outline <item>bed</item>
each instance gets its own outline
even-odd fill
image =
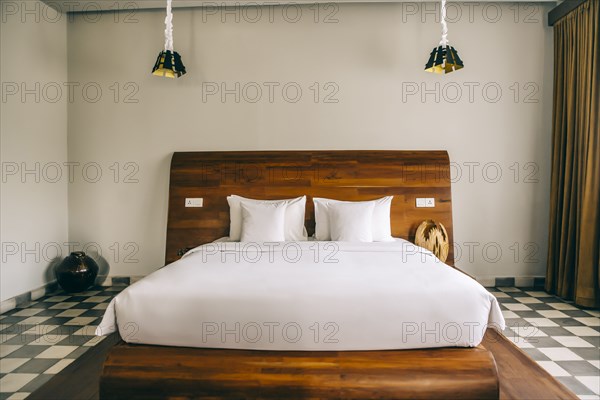
[[[503,328],[504,321],[495,298],[473,280],[454,268],[452,247],[446,264],[440,262],[432,253],[411,244],[417,225],[425,219],[434,219],[445,224],[452,244],[451,198],[448,154],[442,151],[298,151],[290,152],[215,152],[175,153],[172,159],[167,233],[166,266],[123,291],[110,304],[97,333],[106,334],[118,330],[124,341],[107,356],[99,391],[102,398],[282,398],[429,398],[433,397],[498,398],[498,385],[493,356],[479,345],[488,326]],[[394,196],[390,212],[393,242],[361,243],[314,241],[249,246],[215,239],[228,235],[229,214],[226,196],[233,193],[252,198],[275,199],[307,195],[306,228],[311,235],[315,225],[311,198],[327,197],[345,200],[370,200],[383,196]],[[434,197],[436,208],[416,208],[416,197]],[[186,198],[203,198],[203,207],[184,207]]]

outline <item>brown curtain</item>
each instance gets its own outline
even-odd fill
[[[600,108],[600,29],[600,0],[588,0],[557,22],[554,27],[554,83],[552,167],[548,263],[546,278],[546,290],[585,307],[600,307],[600,128],[599,120]]]

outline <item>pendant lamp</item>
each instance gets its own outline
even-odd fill
[[[442,36],[441,40],[438,46],[433,48],[432,52],[430,53],[430,57],[425,67],[425,71],[442,74],[443,73],[449,73],[464,67],[463,61],[459,58],[458,53],[454,47],[448,45],[447,34],[448,31],[446,19],[446,0],[441,0],[441,14]]]
[[[167,8],[166,10],[167,14],[165,20],[165,50],[160,52],[152,71],[152,74],[158,76],[172,78],[177,78],[185,74],[186,70],[181,60],[181,56],[173,50],[173,26],[172,21],[173,17],[172,12],[172,0],[167,0]]]

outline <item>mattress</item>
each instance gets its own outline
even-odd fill
[[[252,243],[216,242],[197,247],[175,262],[164,267],[125,289],[111,301],[95,334],[104,335],[118,331],[125,342],[172,346],[234,349],[320,351],[407,349],[478,346],[487,328],[504,329],[505,324],[496,298],[472,278],[441,262],[430,252],[400,238],[392,242],[370,243],[323,242]]]

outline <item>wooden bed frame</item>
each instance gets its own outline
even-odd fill
[[[315,225],[312,197],[324,197],[345,200],[368,200],[394,194],[391,211],[392,236],[413,240],[418,225],[427,218],[441,222],[446,227],[449,237],[449,243],[453,243],[450,171],[449,157],[445,151],[254,151],[250,152],[174,152],[171,164],[166,253],[166,264],[178,260],[184,250],[229,235],[229,207],[225,197],[231,194],[260,199],[280,199],[307,195],[306,225],[309,235],[313,235]],[[416,208],[417,197],[435,198],[435,208]],[[203,198],[203,207],[196,208],[184,207],[185,198]],[[452,245],[446,262],[451,265],[455,262]]]
[[[496,365],[492,354],[483,347],[467,348],[339,352],[300,352],[228,350],[135,345],[120,343],[111,350],[104,365],[100,386],[100,399],[203,398],[330,398],[361,399],[442,398],[487,399],[498,398],[499,388]],[[277,199],[307,195],[306,227],[310,235],[314,232],[314,214],[311,197],[326,197],[347,200],[367,200],[394,194],[391,211],[392,235],[413,240],[416,228],[423,220],[434,219],[444,224],[453,244],[450,169],[448,154],[444,151],[266,151],[262,152],[196,152],[174,153],[171,166],[166,255],[166,263],[176,261],[187,249],[228,235],[229,214],[226,196],[232,194],[261,199]],[[435,208],[416,208],[417,197],[435,198]],[[185,198],[203,198],[203,207],[185,207]],[[454,257],[451,245],[447,263],[453,265]]]

